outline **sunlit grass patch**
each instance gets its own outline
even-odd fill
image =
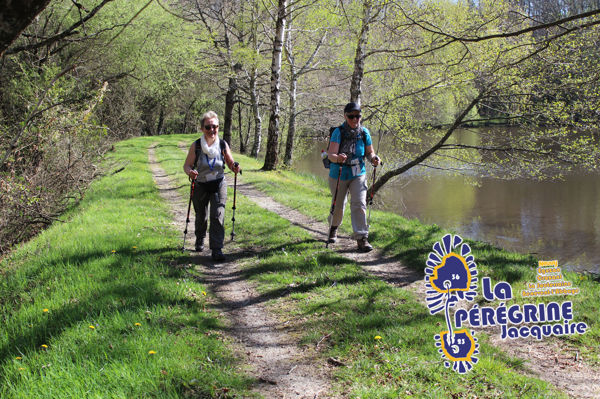
[[[0,336],[0,398],[33,398],[102,397],[127,398],[148,396],[174,398],[190,395],[210,397],[240,395],[250,395],[246,389],[252,381],[239,372],[240,365],[221,337],[224,324],[217,315],[204,309],[206,287],[200,284],[178,265],[188,260],[179,252],[181,233],[172,229],[167,206],[159,197],[147,165],[147,147],[152,142],[145,138],[118,143],[112,161],[125,166],[124,170],[96,181],[80,205],[62,218],[69,222],[56,224],[3,260],[1,267],[3,278],[0,284],[1,314],[4,321]]]
[[[320,351],[323,364],[335,358],[336,391],[351,397],[389,398],[406,397],[449,397],[453,395],[468,397],[556,397],[563,396],[546,383],[524,375],[523,361],[505,355],[488,345],[485,333],[478,335],[481,344],[479,362],[471,373],[463,376],[445,368],[434,344],[434,335],[444,329],[445,319],[440,316],[431,316],[415,296],[404,289],[392,287],[366,274],[355,264],[329,250],[306,231],[269,212],[263,210],[239,195],[236,217],[236,242],[226,244],[239,246],[249,254],[242,259],[245,276],[256,284],[262,298],[284,323],[293,325],[302,345]],[[324,181],[288,171],[264,172],[259,170],[263,163],[250,158],[236,155],[244,170],[243,181],[251,183],[280,202],[318,220],[325,221],[329,209],[331,197]],[[434,242],[438,241],[446,232],[436,225],[426,225],[388,213],[373,210],[370,235],[373,244],[410,267],[421,271]],[[470,242],[482,273],[491,276],[493,280],[506,280],[518,286],[531,277],[534,264],[530,265],[531,257],[502,251],[483,243]],[[189,182],[180,170],[185,153],[170,143],[183,141],[181,136],[171,138],[162,136],[163,144],[156,150],[169,172],[179,183],[182,195],[189,195]],[[232,181],[230,174],[230,195],[227,207],[226,226],[230,228]],[[349,219],[343,227],[349,232]]]

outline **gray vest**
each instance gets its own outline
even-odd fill
[[[218,157],[211,159],[202,151],[200,140],[199,138],[196,142],[196,152],[197,156],[195,168],[198,173],[196,181],[202,183],[222,179],[224,178],[224,164],[223,149],[222,143],[219,143],[219,147],[220,151]],[[220,138],[216,139],[220,141]]]

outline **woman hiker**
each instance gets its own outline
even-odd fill
[[[361,125],[361,108],[355,103],[351,102],[344,107],[344,114],[345,122],[333,131],[327,153],[330,161],[329,186],[333,197],[338,185],[336,203],[343,206],[335,206],[333,214],[329,216],[330,229],[328,238],[329,242],[335,242],[337,235],[337,230],[342,221],[346,202],[346,196],[349,191],[351,198],[351,217],[353,232],[353,239],[357,240],[358,250],[362,252],[367,252],[374,249],[368,241],[368,230],[366,210],[366,197],[367,193],[366,172],[364,160],[365,155],[375,168],[380,162],[379,157],[375,155],[369,130]]]
[[[239,164],[234,160],[228,144],[218,137],[219,120],[217,114],[212,111],[208,111],[202,116],[201,125],[203,135],[190,146],[183,168],[185,172],[195,183],[192,201],[196,215],[195,222],[195,233],[196,237],[195,250],[201,253],[204,249],[204,238],[206,234],[208,218],[210,214],[209,246],[212,251],[212,259],[216,261],[224,261],[225,257],[222,251],[224,243],[224,214],[227,195],[227,185],[224,174],[224,167],[225,163],[235,174],[241,171]]]

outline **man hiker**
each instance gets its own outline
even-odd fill
[[[333,196],[338,195],[333,200],[334,208],[329,217],[330,228],[328,242],[336,242],[337,230],[342,221],[348,191],[350,195],[351,218],[353,231],[353,239],[357,240],[358,250],[362,252],[367,252],[374,249],[368,241],[368,230],[366,210],[366,197],[367,193],[366,172],[364,160],[365,156],[375,168],[380,162],[379,157],[375,155],[369,130],[361,125],[361,109],[356,103],[352,102],[345,105],[344,112],[345,122],[332,132],[327,154],[330,161],[329,186]]]

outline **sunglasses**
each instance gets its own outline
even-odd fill
[[[207,130],[218,129],[219,127],[219,125],[214,125],[215,124],[211,125],[206,125],[203,127]]]
[[[347,114],[347,117],[350,119],[359,119],[361,118],[361,114]]]

